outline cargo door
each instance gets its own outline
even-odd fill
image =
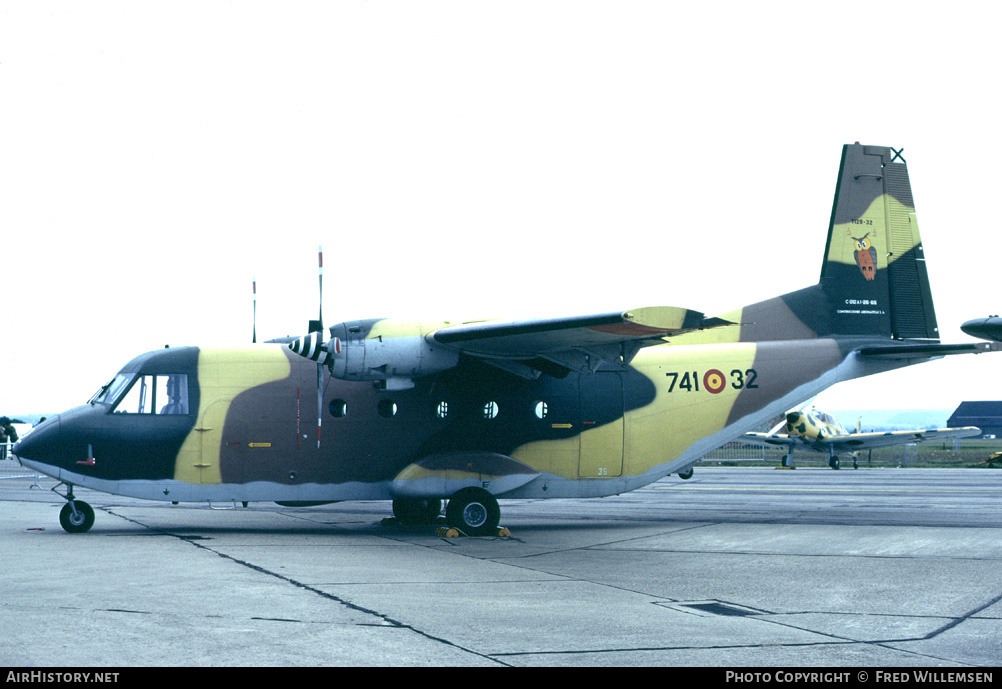
[[[580,411],[580,434],[579,477],[617,477],[622,475],[624,444],[624,402],[622,378],[618,372],[602,371],[589,374],[582,374],[579,379]]]

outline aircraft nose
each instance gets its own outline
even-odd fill
[[[12,452],[19,459],[51,463],[48,459],[60,430],[60,420],[58,415],[48,419],[18,441],[14,446]]]

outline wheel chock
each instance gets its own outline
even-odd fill
[[[464,537],[467,535],[454,527],[440,527],[436,529],[436,535],[443,538],[451,538]],[[502,526],[498,526],[496,533],[496,537],[503,538],[510,538],[511,536],[510,530]]]

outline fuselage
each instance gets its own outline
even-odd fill
[[[277,344],[220,349],[178,348],[153,351],[134,359],[90,403],[49,419],[17,447],[24,464],[71,484],[142,498],[175,501],[327,501],[392,498],[405,495],[451,495],[456,480],[483,475],[483,465],[513,460],[486,481],[500,497],[558,497],[610,495],[633,489],[692,465],[701,456],[841,378],[860,375],[835,339],[752,343],[668,345],[645,348],[628,366],[600,368],[597,372],[526,380],[471,358],[444,372],[418,380],[412,389],[387,391],[374,384],[324,377],[322,426],[317,447],[317,366]]]
[[[809,445],[826,439],[848,435],[848,430],[836,419],[823,411],[812,409],[806,412],[794,411],[787,413],[787,431],[788,437],[798,439]]]

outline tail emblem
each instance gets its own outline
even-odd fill
[[[868,281],[873,281],[875,276],[877,257],[877,253],[867,233],[861,237],[851,237],[855,242],[854,258],[864,278]]]

